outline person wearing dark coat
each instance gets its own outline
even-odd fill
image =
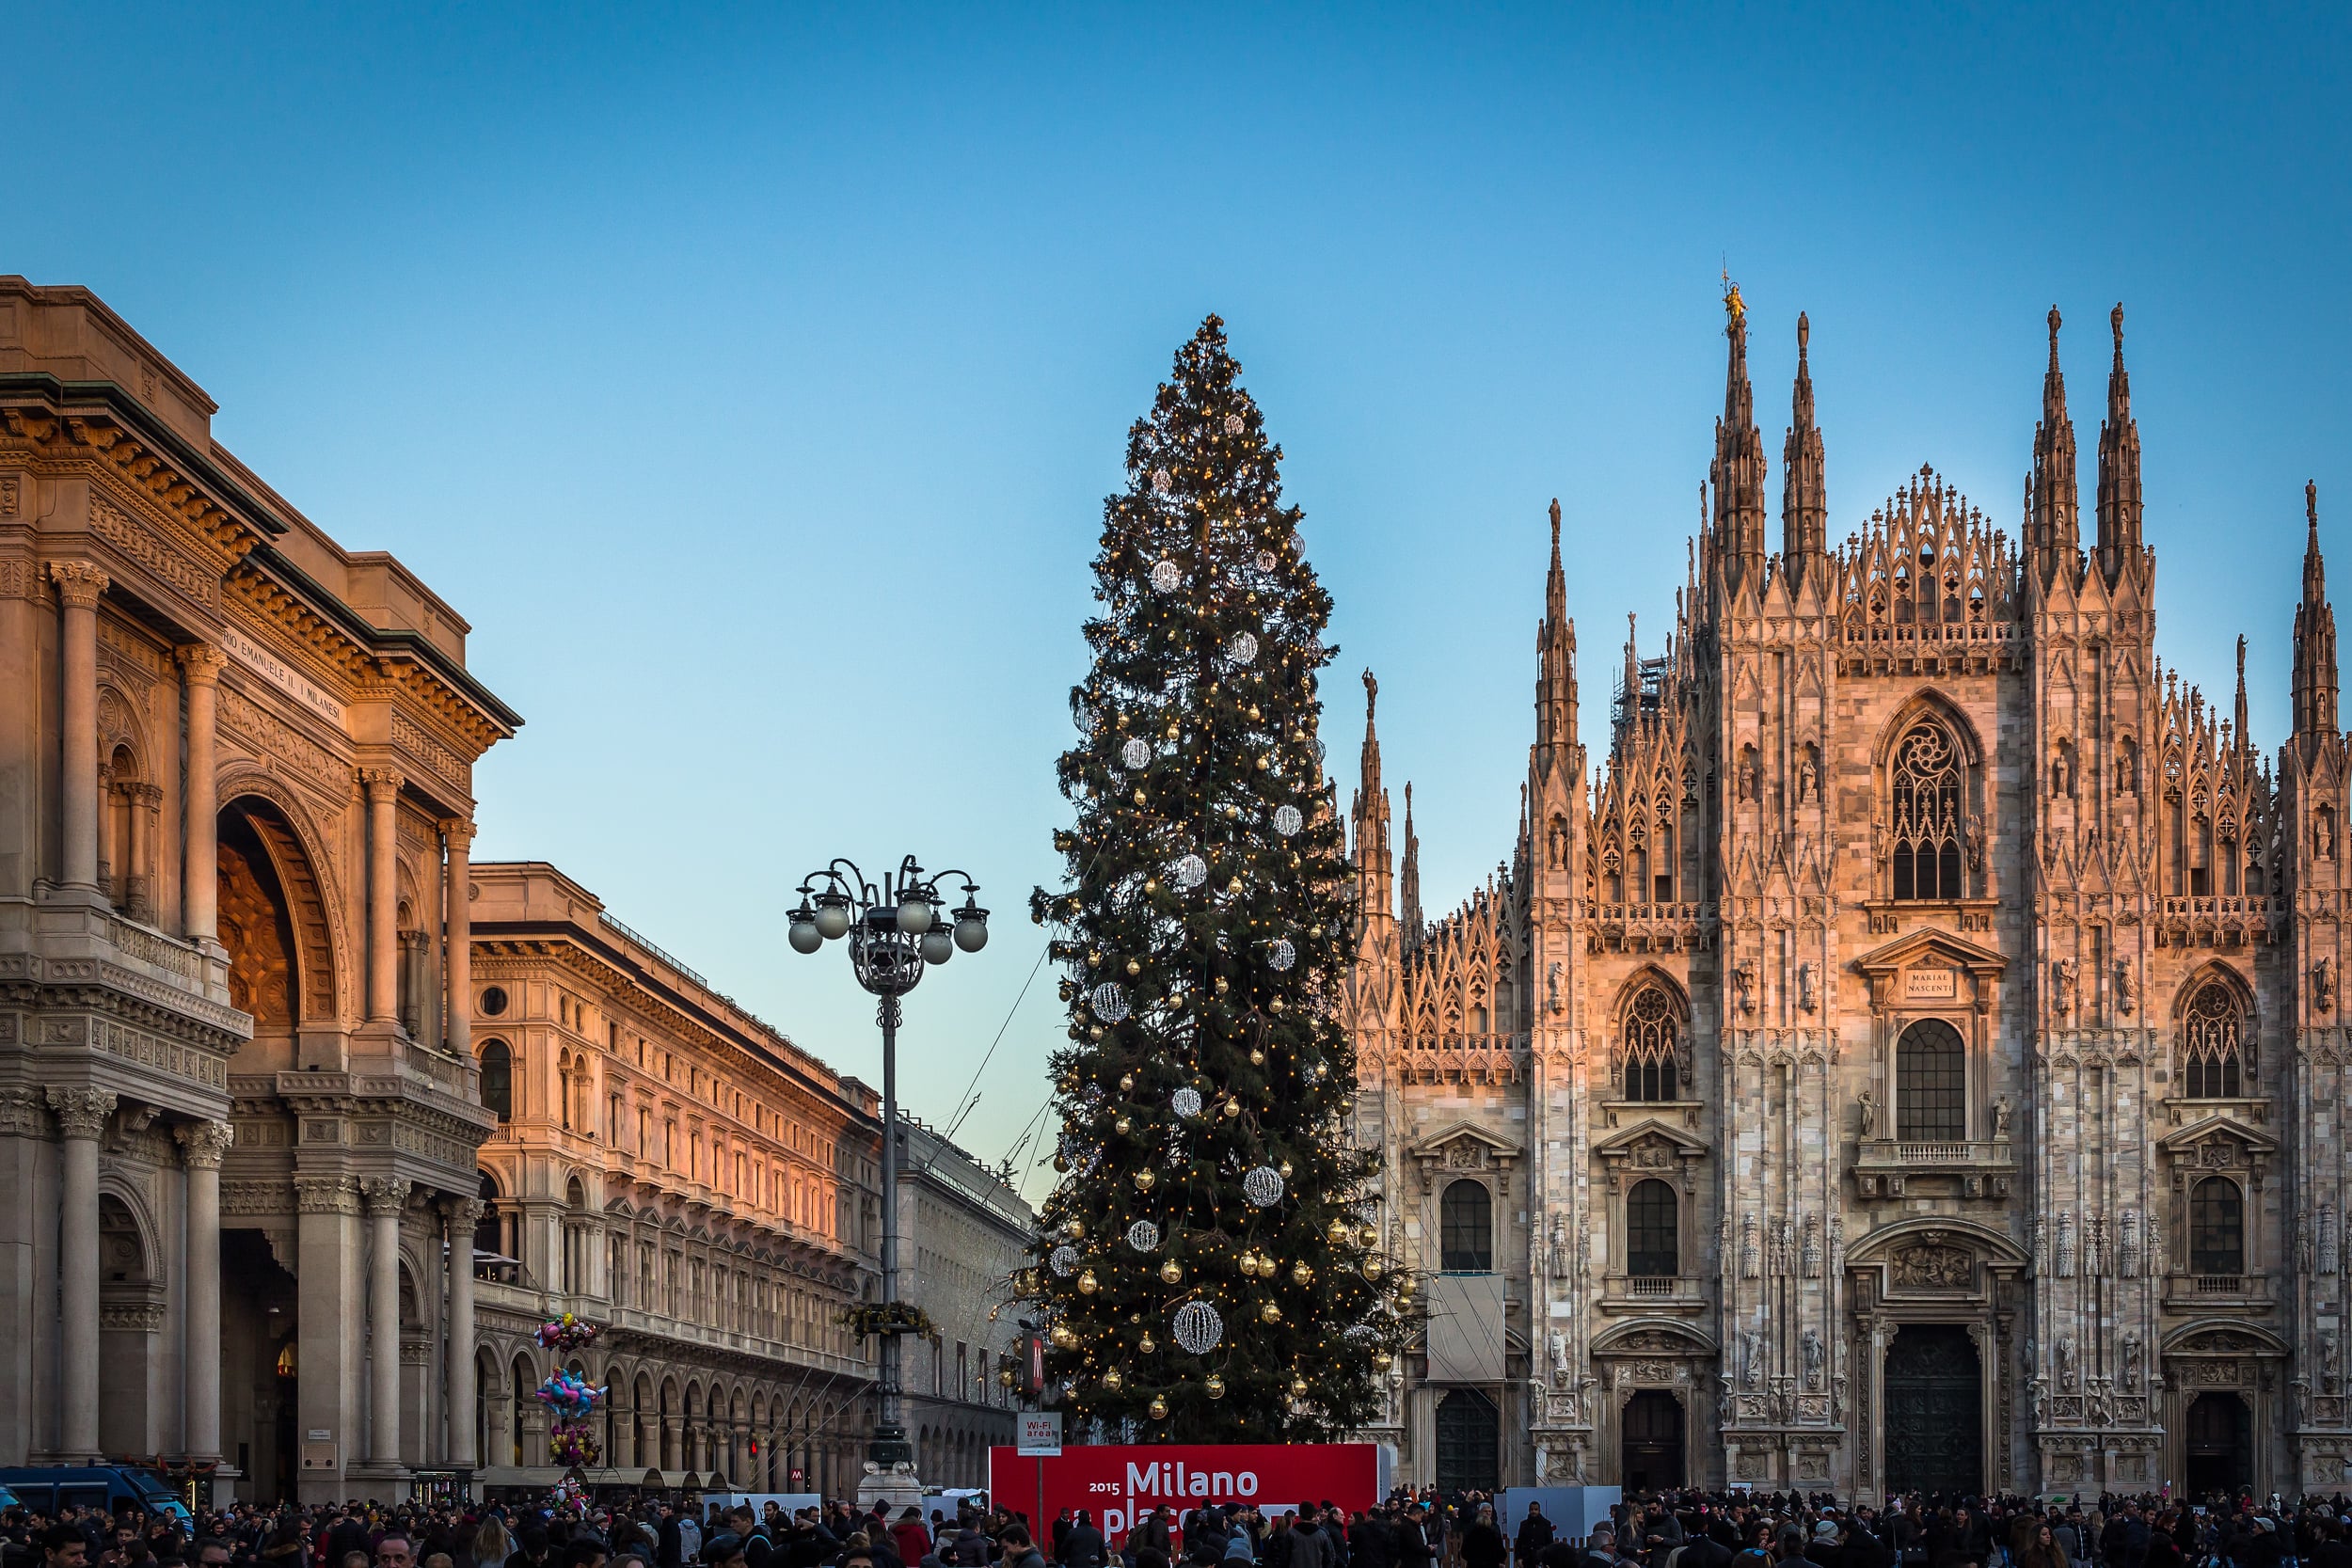
[[[1357,1515],[1347,1529],[1351,1568],[1394,1568],[1396,1546],[1393,1535],[1387,1524],[1375,1513]]]
[[[1464,1568],[1502,1568],[1507,1554],[1506,1542],[1493,1522],[1490,1509],[1482,1508],[1475,1521],[1462,1533],[1461,1553]]]
[[[1063,1537],[1059,1545],[1058,1560],[1063,1568],[1103,1568],[1108,1555],[1107,1544],[1100,1529],[1093,1525],[1089,1512],[1082,1509],[1078,1511],[1070,1528]]]
[[[1530,1502],[1526,1518],[1519,1525],[1513,1544],[1514,1560],[1518,1568],[1533,1568],[1537,1556],[1553,1542],[1555,1533],[1552,1524],[1542,1513],[1539,1503]]]

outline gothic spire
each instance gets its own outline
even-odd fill
[[[1391,894],[1390,803],[1382,782],[1380,750],[1375,725],[1377,681],[1369,668],[1362,674],[1367,699],[1365,734],[1361,751],[1359,784],[1353,808],[1355,848],[1360,907],[1369,914],[1388,916],[1393,913]]]
[[[2236,657],[2236,679],[2233,720],[2240,751],[2250,757],[2252,750],[2249,721],[2249,706],[2245,673],[2247,641],[2242,633],[2237,639]]]
[[[1539,673],[1536,696],[1536,767],[1548,778],[1555,759],[1571,752],[1577,741],[1578,702],[1575,667],[1576,644],[1574,623],[1566,616],[1565,580],[1561,544],[1562,509],[1556,497],[1550,503],[1551,550],[1547,582],[1545,616],[1539,627]]]
[[[1399,880],[1400,914],[1404,948],[1408,952],[1417,945],[1424,922],[1421,904],[1418,859],[1418,840],[1414,826],[1412,809],[1412,786],[1409,780],[1405,788],[1406,813],[1404,830],[1404,846]]]
[[[1799,361],[1792,395],[1792,420],[1784,447],[1783,554],[1797,580],[1802,583],[1809,562],[1826,550],[1825,469],[1822,440],[1815,417],[1815,399],[1808,360],[1809,321],[1801,311],[1797,327]]]
[[[2321,736],[2332,739],[2337,732],[2338,674],[2334,618],[2326,594],[2323,562],[2317,531],[2315,483],[2306,483],[2308,537],[2303,567],[2303,596],[2294,623],[2293,712],[2296,736],[2307,739]]]
[[[1728,349],[1724,410],[1716,429],[1716,453],[1710,472],[1714,495],[1713,522],[1727,585],[1736,591],[1743,581],[1760,582],[1766,555],[1763,492],[1766,467],[1760,434],[1754,420],[1753,391],[1747,368],[1745,308],[1736,285],[1728,285],[1724,298]]]
[[[2048,314],[2049,359],[2044,381],[2042,417],[2036,431],[2033,466],[2028,483],[2028,550],[2041,580],[2046,583],[2057,566],[2071,567],[2080,547],[2075,438],[2068,413],[2058,355],[2059,310],[2054,304]]]
[[[2099,453],[2097,539],[2103,572],[2111,584],[2140,549],[2142,512],[2140,446],[2136,422],[2131,416],[2129,381],[2122,352],[2122,306],[2118,302],[2110,315],[2114,342],[2106,417],[2102,428]]]

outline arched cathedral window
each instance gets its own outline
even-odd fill
[[[2192,1099],[2236,1099],[2243,1091],[2246,1080],[2241,1009],[2227,986],[2210,980],[2195,992],[2183,1018],[2181,1079],[2184,1096]]]
[[[1899,900],[1935,900],[1965,897],[1965,817],[1963,765],[1960,748],[1947,729],[1932,720],[1919,721],[1899,741],[1892,758],[1892,814],[1893,896]]]
[[[1622,1028],[1621,1046],[1625,1098],[1629,1101],[1676,1101],[1679,1096],[1678,1012],[1662,988],[1654,984],[1644,988],[1626,1009]]]

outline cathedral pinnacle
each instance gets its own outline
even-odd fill
[[[2046,583],[2060,564],[2071,568],[2080,548],[2075,437],[2068,412],[2058,350],[2061,315],[2055,304],[2048,313],[2049,358],[2044,380],[2042,417],[2036,431],[2033,466],[2028,482],[2027,546],[2040,580]]]
[[[1565,575],[1561,545],[1562,509],[1556,497],[1550,503],[1551,548],[1546,588],[1546,607],[1538,636],[1539,667],[1536,698],[1536,767],[1549,770],[1555,752],[1574,748],[1578,724],[1574,625],[1565,612]]]
[[[1744,580],[1760,585],[1765,558],[1763,485],[1766,467],[1759,432],[1755,424],[1753,391],[1746,362],[1746,309],[1736,286],[1726,279],[1726,336],[1728,342],[1724,411],[1717,429],[1716,455],[1709,473],[1714,492],[1714,528],[1727,584],[1736,591]]]
[[[2338,688],[2335,622],[2326,595],[2323,560],[2318,540],[2315,483],[2306,483],[2308,535],[2303,569],[2303,598],[2296,610],[2294,626],[2293,710],[2296,737],[2309,741],[2316,737],[2334,739],[2337,731]]]
[[[2100,436],[2097,540],[2103,573],[2111,584],[2140,551],[2142,509],[2140,446],[2136,422],[2131,416],[2129,381],[2122,352],[2123,307],[2118,302],[2110,315],[2114,345],[2108,389],[2107,414]]]
[[[1810,562],[1826,551],[1825,467],[1822,441],[1815,418],[1815,395],[1809,371],[1809,320],[1802,311],[1798,319],[1799,363],[1792,393],[1792,420],[1784,446],[1784,556],[1800,584]]]

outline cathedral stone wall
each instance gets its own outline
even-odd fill
[[[1423,917],[1409,792],[1398,847],[1370,719],[1352,816],[1363,927],[1348,1003],[1359,1059],[1358,1135],[1386,1155],[1385,1222],[1401,1260],[1432,1275],[1430,1334],[1392,1379],[1381,1435],[1415,1481],[1749,1483],[1835,1490],[2337,1487],[2352,1456],[2340,1360],[2344,1158],[2335,1127],[2344,754],[2315,511],[2295,628],[2295,733],[2267,759],[2247,734],[2242,656],[2233,713],[2160,665],[2119,308],[2088,549],[2054,312],[2041,421],[2016,538],[1926,468],[1832,548],[1804,323],[1782,466],[1782,548],[1765,548],[1766,476],[1737,293],[1708,511],[1673,634],[1646,659],[1630,632],[1613,687],[1604,766],[1587,769],[1556,504],[1525,808],[1511,860],[1452,915]]]

